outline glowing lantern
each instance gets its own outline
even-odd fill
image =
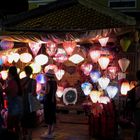
[[[98,62],[102,70],[106,69],[110,61],[110,59],[109,58],[105,56],[101,56],[98,60]]]
[[[14,53],[12,54],[13,58],[13,60],[16,64],[20,58],[20,55],[18,53]]]
[[[12,49],[14,47],[14,43],[12,41],[2,40],[0,43],[0,45],[3,50]]]
[[[57,79],[59,80],[63,79],[62,78],[65,73],[65,71],[61,69],[58,69],[55,73]]]
[[[20,61],[24,63],[29,63],[32,59],[32,55],[29,53],[24,53],[20,54]]]
[[[20,79],[24,78],[25,76],[26,78],[26,74],[25,71],[22,71],[19,75]]]
[[[90,72],[90,77],[93,83],[96,83],[100,77],[101,75],[101,73],[99,71],[95,70],[94,70]]]
[[[83,61],[85,59],[83,57],[77,54],[72,55],[70,58],[69,56],[69,61],[74,62],[72,63],[77,64]]]
[[[46,43],[46,53],[50,56],[54,56],[56,54],[57,48],[56,44],[54,42],[50,41]]]
[[[65,87],[59,86],[58,85],[56,93],[57,97],[61,98],[63,94],[64,88]]]
[[[93,62],[93,63],[97,63],[97,62],[100,57],[100,51],[98,50],[91,50],[89,53],[90,56]]]
[[[125,72],[128,67],[130,63],[130,62],[131,61],[126,58],[121,58],[123,59],[119,59],[118,62],[120,67],[123,73],[124,72]]]
[[[90,73],[93,67],[92,64],[85,63],[81,65],[81,69],[84,73],[84,74],[88,76]]]
[[[127,95],[127,93],[130,89],[130,86],[128,81],[123,81],[125,82],[122,82],[121,86],[121,90],[120,90],[122,95]]]
[[[111,99],[115,97],[118,91],[118,87],[114,86],[108,86],[106,89],[106,90],[108,94],[108,95]]]
[[[126,52],[131,44],[131,40],[126,38],[124,38],[120,40],[120,44],[122,48],[123,51]]]
[[[58,69],[58,67],[57,66],[53,64],[48,64],[50,65],[45,66],[44,71],[45,73],[50,69],[54,70],[55,73]]]
[[[98,79],[98,82],[100,86],[102,89],[106,89],[106,88],[108,85],[110,81],[110,79],[106,77],[102,77]]]
[[[100,37],[99,42],[102,47],[106,46],[107,43],[109,39],[109,37],[103,37],[105,38],[101,38]]]
[[[99,100],[99,98],[101,94],[101,92],[96,90],[92,90],[94,91],[91,91],[89,95],[93,103],[97,103]]]
[[[92,89],[92,84],[88,82],[84,82],[86,83],[82,83],[81,86],[81,87],[83,91],[86,96],[89,95]]]
[[[42,87],[42,85],[41,84],[37,82],[36,87],[36,93],[39,93],[41,91]]]
[[[4,55],[3,54],[2,59],[3,63],[6,64],[8,60],[8,56]]]
[[[29,46],[34,56],[36,56],[41,47],[41,44],[36,42],[29,42]]]
[[[39,64],[39,65],[43,65],[47,63],[48,61],[48,57],[47,56],[43,54],[40,54],[35,57],[35,62]]]
[[[3,70],[0,72],[1,74],[1,76],[3,80],[6,80],[8,76],[8,71],[7,70]]]
[[[99,99],[99,103],[106,104],[110,102],[110,99],[106,96],[101,96]]]
[[[10,63],[13,63],[14,59],[13,55],[12,54],[12,53],[8,55],[8,61],[7,59],[8,63],[12,64]]]
[[[30,66],[32,67],[34,75],[35,73],[39,73],[41,70],[41,66],[39,64],[35,63],[31,63]]]
[[[3,63],[2,57],[0,57],[0,65],[4,64]]]
[[[108,68],[108,73],[111,79],[115,79],[115,78],[117,75],[116,71],[117,73],[117,67],[115,66],[111,66],[109,67]]]
[[[44,74],[38,74],[36,77],[36,81],[41,84],[45,84],[46,82],[46,78]]]
[[[67,56],[63,54],[56,54],[55,57],[53,57],[54,60],[59,63],[65,63],[63,62],[67,61]]]
[[[125,79],[126,79],[126,73],[119,72],[118,75],[118,80]]]
[[[72,41],[66,41],[64,42],[63,43],[63,47],[68,55],[72,55],[73,52],[76,46],[76,42]]]

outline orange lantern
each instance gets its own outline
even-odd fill
[[[121,90],[120,90],[122,95],[127,95],[127,93],[130,89],[130,85],[128,81],[123,81],[125,82],[122,82],[121,86]]]
[[[63,47],[68,55],[72,55],[73,52],[76,46],[76,42],[74,41],[66,41],[64,42],[63,43]]]

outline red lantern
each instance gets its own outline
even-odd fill
[[[76,42],[72,41],[66,41],[64,42],[63,43],[63,47],[68,55],[72,55],[73,52],[76,46]]]

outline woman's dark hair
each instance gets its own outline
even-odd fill
[[[32,66],[25,66],[24,70],[26,74],[27,75],[31,75],[33,71],[34,70],[30,67]]]
[[[22,95],[22,90],[19,76],[17,72],[17,70],[16,66],[12,66],[10,67],[8,73],[9,71],[9,74],[13,76],[15,81],[16,81],[17,84],[19,89],[18,91],[18,95]]]

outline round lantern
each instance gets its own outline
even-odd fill
[[[83,57],[78,54],[75,54],[69,57],[69,61],[74,62],[72,63],[77,64],[83,61],[85,59]]]
[[[63,47],[68,55],[72,55],[73,52],[76,46],[76,42],[72,41],[66,41],[64,42],[63,43]]]
[[[33,70],[33,74],[38,73],[41,71],[41,65],[40,65],[36,63],[31,63],[30,66],[31,66]]]
[[[119,65],[123,73],[124,72],[125,72],[128,67],[130,63],[130,62],[131,61],[126,58],[122,58],[118,60]]]
[[[40,65],[45,65],[48,61],[48,57],[47,56],[43,54],[40,54],[35,57],[35,62],[39,64]]]
[[[89,95],[92,89],[92,84],[88,82],[84,82],[86,83],[82,83],[81,86],[81,87],[83,91],[86,96]]]
[[[46,78],[44,74],[38,74],[36,77],[36,81],[41,84],[45,84],[46,82]]]
[[[29,53],[24,53],[20,54],[20,61],[24,63],[29,63],[32,59],[32,55]]]
[[[0,45],[3,50],[12,49],[14,47],[14,43],[12,41],[2,40],[0,43]]]

